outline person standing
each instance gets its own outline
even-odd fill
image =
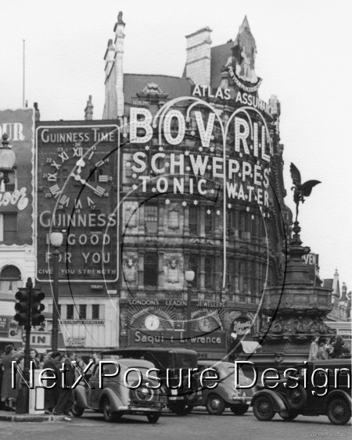
[[[5,352],[1,356],[1,362],[3,370],[3,374],[1,392],[1,398],[5,403],[5,411],[15,411],[14,403],[17,397],[18,393],[18,386],[11,386],[16,384],[16,377],[12,377],[12,361],[16,360],[16,355],[14,351],[13,345],[8,345],[5,348]]]
[[[43,369],[49,368],[54,372],[48,372],[47,376],[52,377],[56,374],[56,379],[46,379],[46,385],[54,388],[45,388],[45,414],[51,414],[58,401],[59,396],[60,392],[60,386],[59,382],[61,379],[59,371],[59,364],[60,352],[56,351],[57,352],[48,353],[45,360],[43,365]]]
[[[235,361],[243,352],[243,346],[241,341],[237,334],[238,333],[232,332],[231,334],[231,338],[230,345],[228,353],[230,363],[231,362],[235,362]]]
[[[73,417],[72,409],[74,402],[74,391],[72,388],[75,382],[75,352],[68,352],[66,358],[62,364],[60,371],[64,376],[64,381],[60,380],[60,385],[61,387],[58,401],[54,409],[53,414],[55,415],[59,415],[66,414],[65,420],[69,421],[71,416]]]
[[[314,361],[318,359],[317,357],[318,353],[318,346],[319,336],[315,336],[310,346],[308,361]]]

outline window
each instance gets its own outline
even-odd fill
[[[154,234],[157,233],[158,223],[158,206],[155,204],[146,204],[144,209],[145,227],[146,232],[150,234]]]
[[[86,319],[87,319],[87,305],[79,305],[79,317],[81,320]]]
[[[189,228],[190,234],[197,235],[198,235],[198,223],[199,225],[198,218],[198,208],[194,206],[190,206],[189,211]]]
[[[144,285],[147,286],[152,286],[154,287],[158,285],[158,255],[155,251],[154,253],[150,252],[151,253],[145,253],[144,258]]]
[[[72,305],[67,305],[66,308],[66,319],[69,320],[73,320],[74,318],[74,306]]]
[[[5,266],[2,270],[0,276],[0,290],[3,291],[9,291],[14,293],[15,294],[16,293],[18,289],[18,285],[21,279],[21,274],[18,268],[14,266],[10,265],[12,266]]]
[[[0,229],[0,241],[2,241],[6,243],[13,244],[16,239],[17,235],[17,213],[4,213],[0,215],[1,218],[0,222],[0,226],[2,222],[2,226]]]
[[[94,304],[93,306],[92,304],[92,319],[98,319],[96,320],[100,319],[100,306],[98,304]]]
[[[207,235],[211,235],[213,231],[213,211],[211,207],[205,207],[205,234]]]
[[[193,287],[198,287],[198,279],[199,269],[198,270],[199,263],[199,256],[195,254],[191,254],[189,258],[189,262],[188,266],[189,270],[192,270],[195,274],[194,280],[191,283]]]
[[[9,181],[6,183],[4,183],[4,191],[13,192],[16,188],[16,184],[17,178],[16,180],[16,175],[15,171],[10,172],[8,173],[8,177]]]
[[[213,264],[214,266],[214,261],[213,257],[207,256],[205,258],[205,288],[214,288],[214,269]]]
[[[239,238],[244,238],[245,226],[245,213],[242,211],[240,211],[239,216]]]

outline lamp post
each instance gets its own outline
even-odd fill
[[[8,136],[5,132],[2,137],[2,146],[0,149],[0,181],[5,183],[5,184],[9,182],[8,174],[13,168],[15,164],[16,160],[15,152],[9,147]]]
[[[191,314],[191,301],[192,297],[191,288],[191,283],[194,279],[195,275],[194,271],[188,269],[185,273],[185,279],[187,283],[187,309],[186,316],[187,320],[186,327],[187,347],[191,348],[190,347],[191,345],[191,333],[192,329]]]
[[[54,247],[53,256],[53,264],[54,262],[53,271],[53,306],[52,329],[52,351],[57,351],[58,347],[58,317],[59,295],[59,287],[58,266],[60,251],[59,253],[59,248],[63,241],[63,234],[59,231],[55,231],[50,234],[50,244]]]

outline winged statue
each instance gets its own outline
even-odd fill
[[[322,182],[315,180],[310,180],[302,184],[301,175],[297,167],[291,162],[290,169],[291,176],[294,186],[290,189],[294,189],[294,193],[293,198],[296,205],[296,222],[298,217],[299,205],[300,202],[304,203],[306,197],[310,196],[311,192],[312,192],[312,188]]]

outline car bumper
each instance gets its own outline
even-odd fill
[[[245,397],[237,396],[232,398],[232,403],[235,404],[245,404],[250,405],[251,401],[251,397]]]

